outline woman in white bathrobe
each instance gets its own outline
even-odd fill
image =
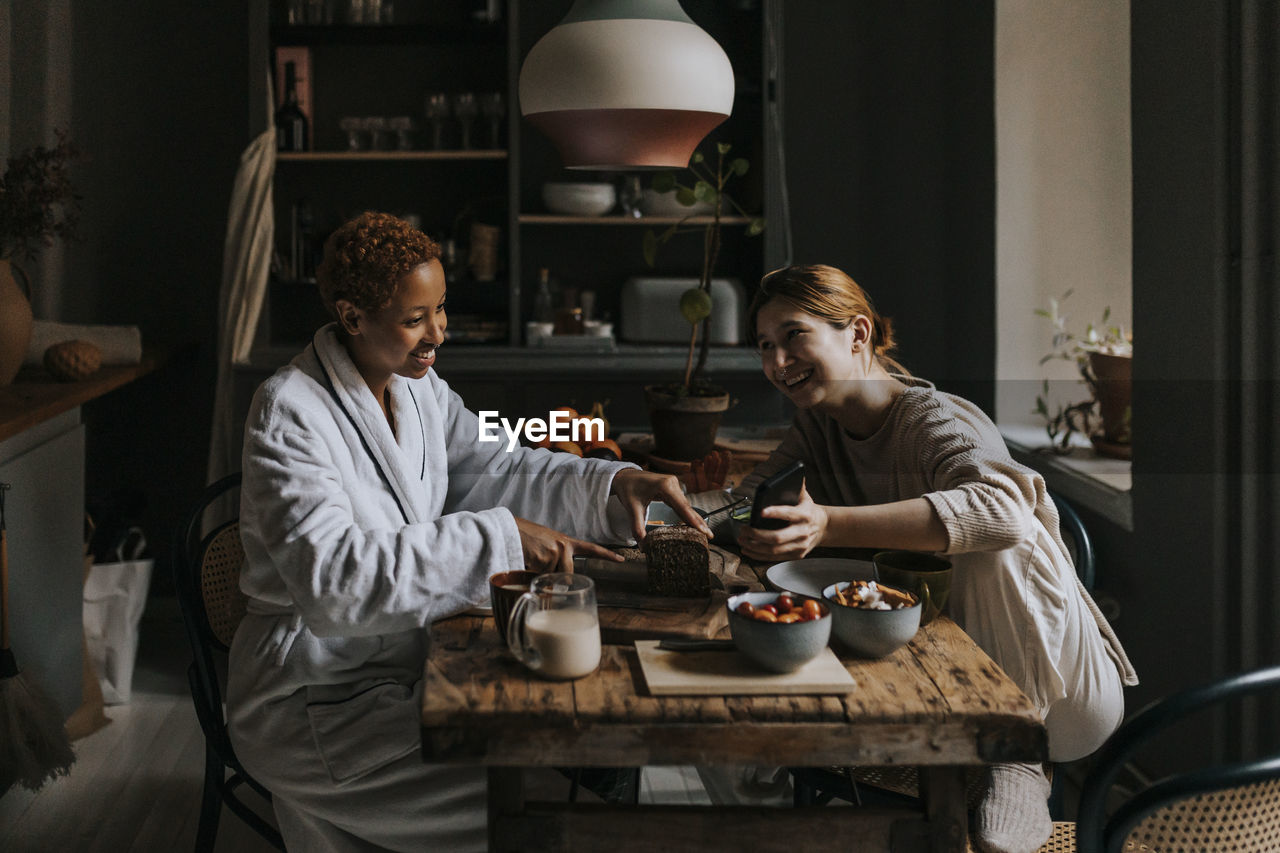
[[[365,214],[339,228],[327,241],[319,278],[322,297],[337,321],[320,329],[305,350],[258,389],[246,425],[240,522],[246,560],[240,583],[250,602],[231,648],[227,702],[230,737],[245,768],[273,792],[275,813],[287,845],[295,850],[485,850],[485,772],[479,768],[426,765],[421,758],[418,713],[429,623],[486,601],[488,576],[514,568],[571,571],[574,554],[621,559],[596,543],[642,538],[644,509],[650,500],[665,500],[692,524],[705,529],[673,478],[641,472],[634,466],[479,441],[478,419],[431,369],[445,336],[445,281],[436,243],[402,221],[384,214]]]

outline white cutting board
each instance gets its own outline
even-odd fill
[[[657,640],[636,640],[635,645],[648,688],[652,695],[762,695],[845,694],[854,690],[857,684],[828,646],[822,653],[799,669],[790,673],[778,674],[765,671],[735,650],[695,651],[672,651],[659,649]]]

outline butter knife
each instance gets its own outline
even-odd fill
[[[732,639],[666,638],[665,638],[660,640],[657,647],[662,650],[679,651],[718,651],[735,650],[735,645]]]

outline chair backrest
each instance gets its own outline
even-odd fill
[[[198,556],[202,600],[209,629],[222,649],[228,650],[236,629],[245,613],[247,597],[239,590],[239,575],[244,562],[244,552],[239,533],[239,521],[228,521],[208,535],[201,544]]]
[[[1058,511],[1060,532],[1074,563],[1077,574],[1086,590],[1092,592],[1096,582],[1096,559],[1091,539],[1079,514],[1065,498],[1051,490],[1049,494]]]
[[[1084,784],[1076,827],[1081,851],[1162,850],[1228,850],[1249,853],[1280,850],[1280,752],[1246,761],[1196,768],[1155,781],[1123,802],[1109,818],[1105,812],[1108,796],[1126,762],[1140,746],[1192,714],[1240,697],[1280,688],[1280,665],[1236,675],[1202,687],[1179,692],[1149,705],[1121,727],[1098,752],[1094,767]]]
[[[221,691],[212,651],[227,652],[236,627],[244,613],[244,598],[238,587],[239,573],[243,560],[238,521],[225,519],[206,535],[202,535],[206,510],[226,506],[232,494],[240,485],[240,473],[233,473],[207,487],[179,529],[173,551],[173,566],[175,587],[193,658],[188,674],[193,701],[206,741],[227,765],[241,769],[226,734]]]

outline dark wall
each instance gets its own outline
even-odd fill
[[[796,263],[826,263],[842,268],[869,291],[879,311],[896,320],[903,364],[916,373],[993,411],[995,350],[994,199],[994,10],[992,2],[860,0],[838,4],[816,0],[790,0],[784,4],[784,50],[785,144]]]
[[[1147,631],[1133,634],[1131,651],[1144,682],[1139,692],[1146,698],[1280,660],[1276,613],[1280,605],[1280,486],[1280,452],[1275,439],[1280,393],[1277,383],[1280,323],[1280,275],[1274,262],[1280,232],[1280,94],[1275,87],[1280,14],[1270,0],[1244,0],[1230,4],[1132,0],[1132,50],[1134,318],[1141,342],[1134,354],[1134,512],[1139,558],[1126,568],[1136,611],[1147,611]],[[1280,702],[1273,695],[1268,702],[1220,716],[1197,732],[1191,748],[1232,756],[1276,749]]]
[[[177,515],[196,498],[204,481],[212,407],[218,296],[228,204],[239,155],[249,139],[247,13],[240,3],[185,4],[159,0],[139,0],[124,14],[113,4],[76,3],[72,11],[72,136],[88,157],[74,173],[84,197],[84,242],[68,245],[63,317],[50,319],[140,325],[144,343],[168,355],[159,370],[84,407],[87,432],[87,500],[107,521],[116,510],[134,513],[162,559]],[[162,567],[156,577],[168,581]]]

